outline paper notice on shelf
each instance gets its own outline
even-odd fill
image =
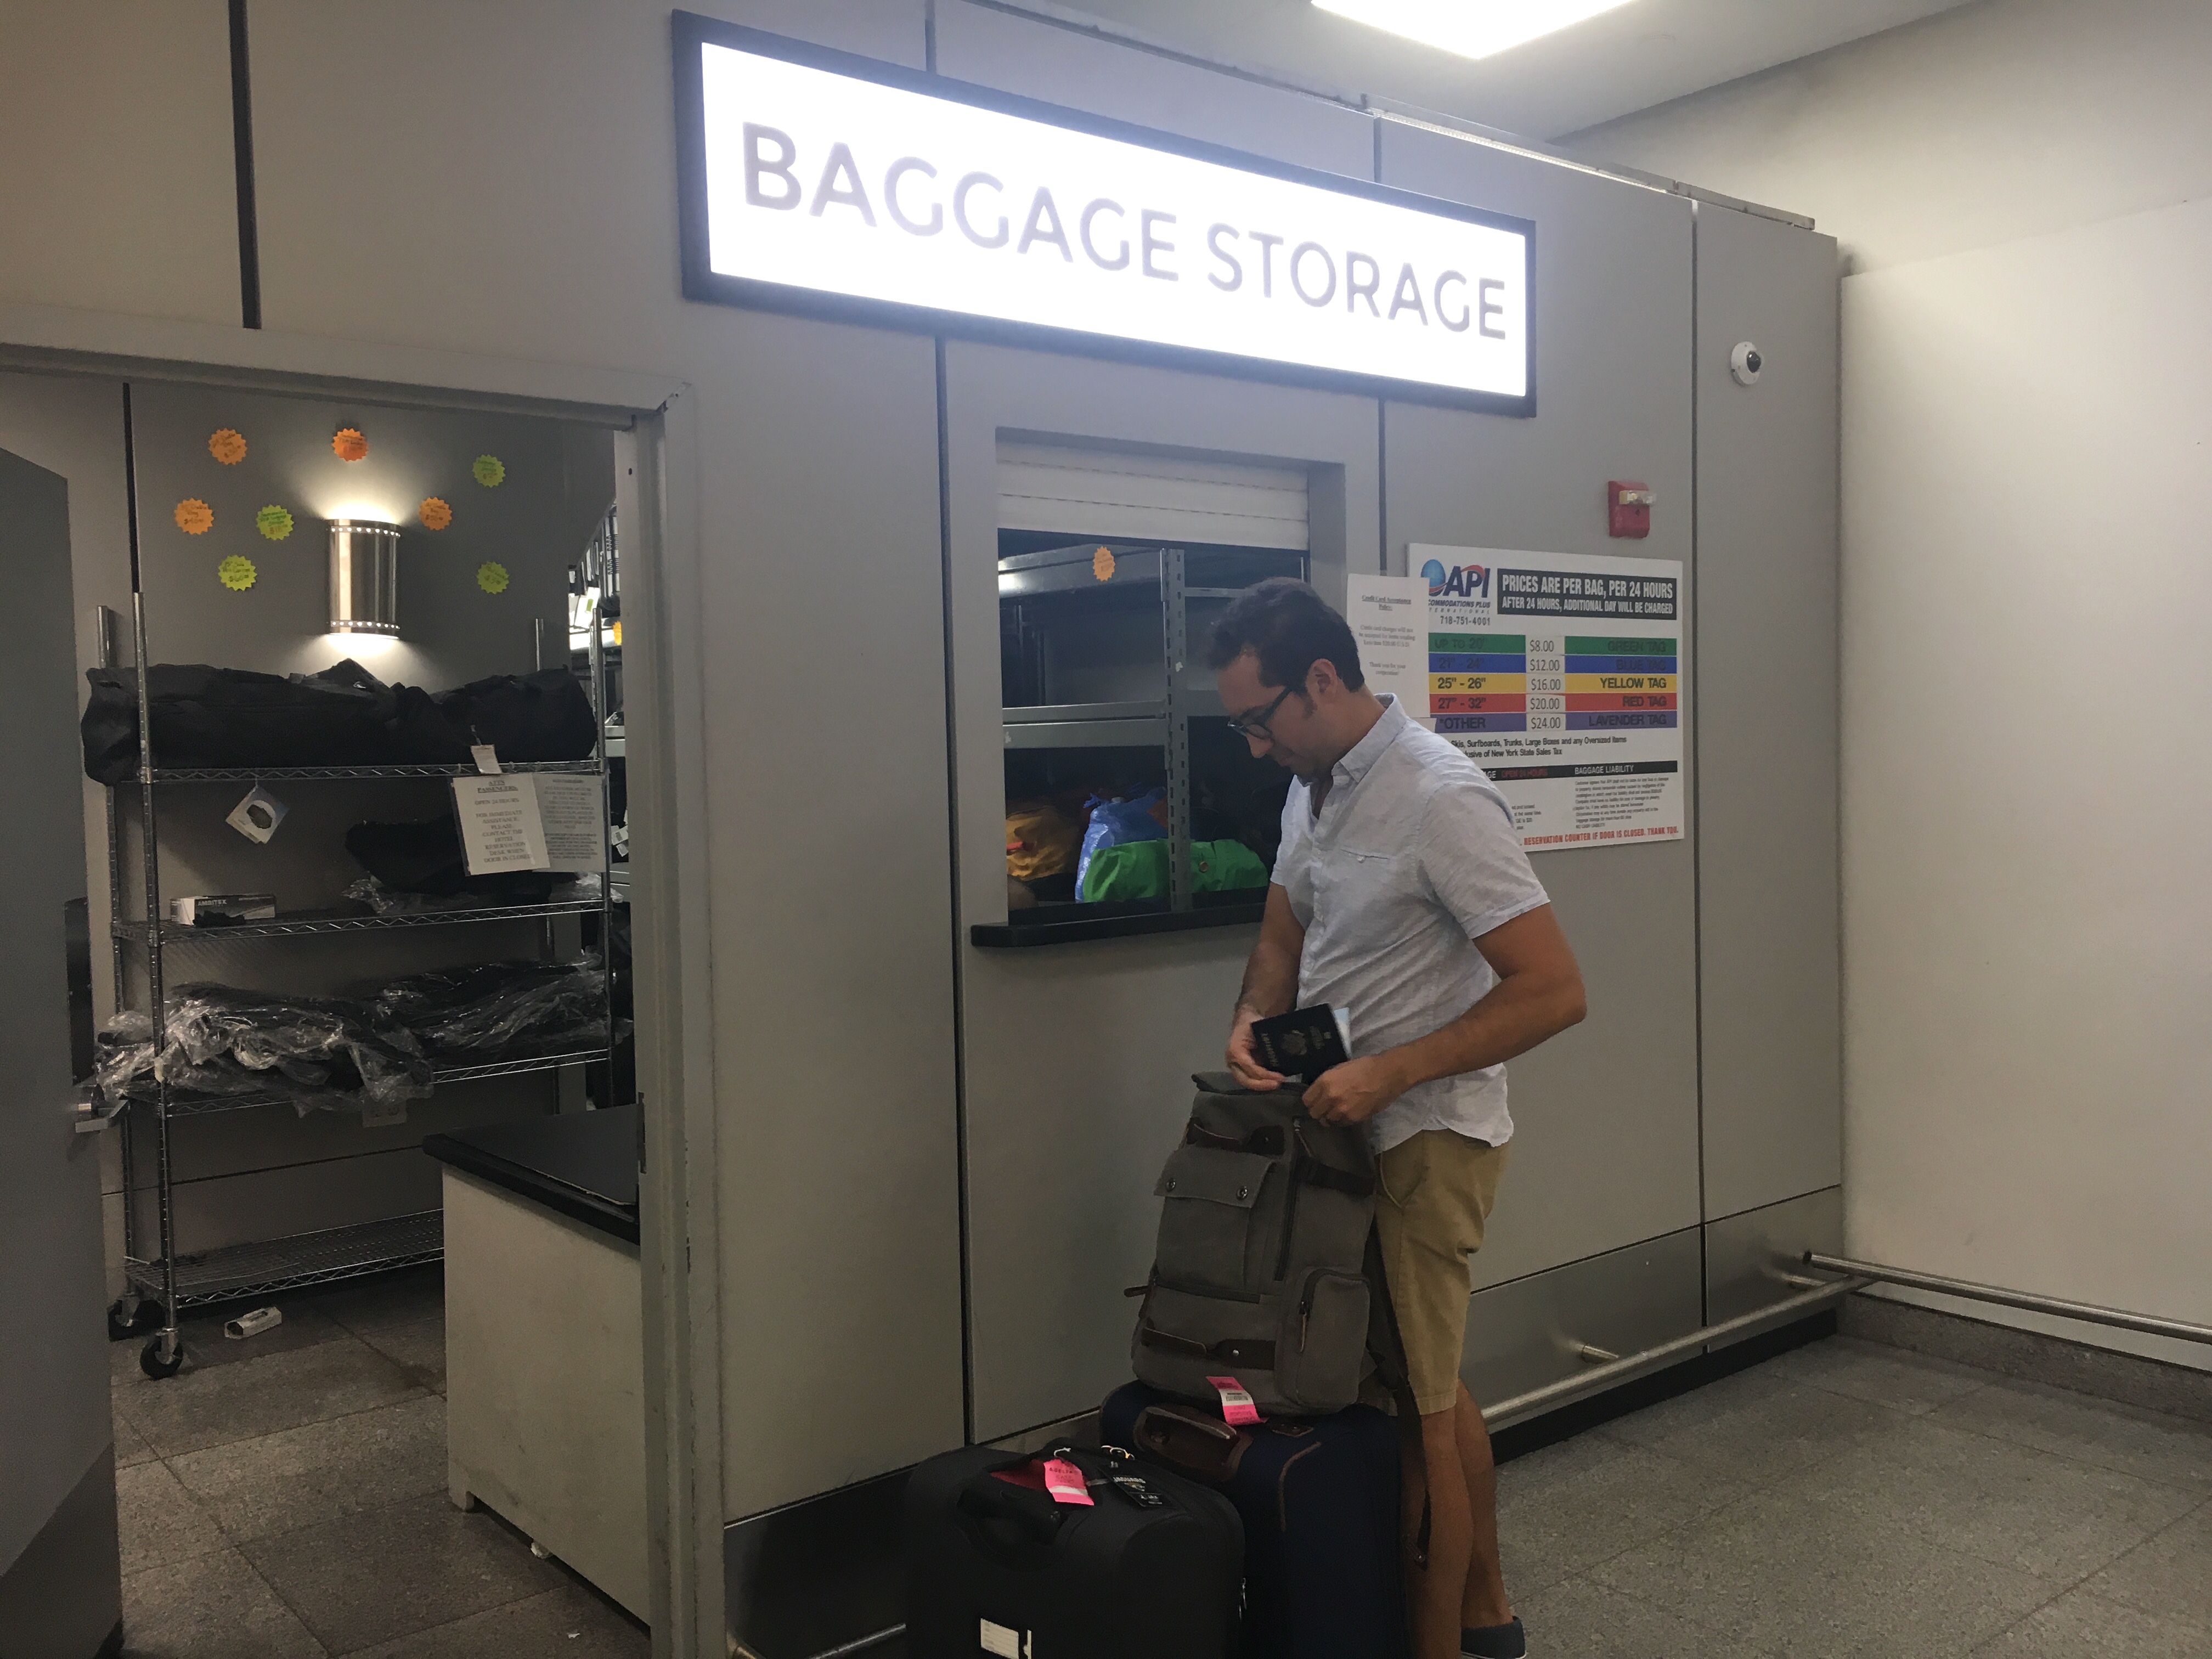
[[[599,776],[585,775],[504,773],[494,775],[458,778],[453,787],[469,872],[473,875],[524,870],[580,872],[600,870],[603,861],[604,823]]]
[[[598,871],[603,866],[605,830],[601,779],[594,775],[531,774],[541,817],[548,863],[537,867],[574,872]]]
[[[456,777],[452,787],[469,872],[473,875],[550,868],[544,828],[532,775],[503,775]]]

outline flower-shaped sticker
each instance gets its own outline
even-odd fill
[[[453,511],[449,504],[441,498],[434,496],[423,500],[419,507],[420,520],[425,528],[434,531],[441,530],[449,526],[453,520]]]
[[[179,529],[188,535],[198,535],[205,533],[212,528],[214,519],[212,508],[204,501],[197,498],[188,498],[179,502],[173,510],[173,518]]]
[[[233,428],[224,428],[214,432],[208,440],[208,450],[213,459],[223,465],[234,465],[242,461],[247,452],[246,441],[241,434]]]
[[[1111,550],[1103,545],[1096,548],[1091,562],[1092,573],[1095,580],[1103,582],[1113,579],[1116,568],[1116,560]]]
[[[340,428],[332,435],[331,445],[333,453],[343,461],[356,462],[365,459],[369,451],[367,438],[358,428],[347,427]]]
[[[234,592],[243,592],[253,586],[257,580],[258,571],[252,561],[242,556],[232,555],[222,559],[217,566],[217,575],[223,586]]]
[[[273,541],[285,539],[295,527],[294,519],[289,509],[280,505],[270,504],[258,510],[255,516],[256,527],[264,538]]]
[[[506,591],[510,583],[509,573],[504,565],[496,562],[486,562],[479,566],[476,573],[476,580],[480,589],[487,594],[498,594]]]
[[[477,483],[487,488],[498,487],[503,481],[507,473],[504,464],[498,457],[489,454],[481,454],[471,463],[471,474]]]

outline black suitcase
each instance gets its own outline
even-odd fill
[[[904,1518],[908,1659],[1230,1659],[1235,1651],[1243,1539],[1237,1512],[1218,1492],[1139,1460],[1060,1447],[1029,1457],[975,1447],[940,1455],[916,1467],[908,1480]],[[1061,1455],[1082,1470],[1094,1505],[1062,1505],[1042,1490],[999,1478],[1036,1468],[1046,1455]],[[1157,1502],[1147,1507],[1113,1482],[1115,1475],[1138,1478]]]
[[[1108,1397],[1102,1413],[1102,1440],[1218,1488],[1233,1503],[1243,1523],[1245,1595],[1241,1659],[1405,1659],[1409,1651],[1399,1541],[1401,1475],[1397,1425],[1385,1413],[1358,1404],[1326,1418],[1273,1420],[1234,1429],[1215,1412],[1186,1404],[1140,1383],[1131,1383]]]

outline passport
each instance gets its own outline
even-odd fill
[[[1349,1022],[1341,1012],[1318,1004],[1255,1023],[1251,1028],[1255,1049],[1269,1070],[1310,1084],[1331,1066],[1348,1061]]]

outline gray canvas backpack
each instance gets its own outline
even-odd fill
[[[1385,1358],[1396,1349],[1386,1297],[1370,1280],[1368,1248],[1375,1207],[1375,1163],[1363,1130],[1321,1125],[1304,1113],[1296,1085],[1273,1092],[1248,1092],[1227,1073],[1201,1073],[1190,1120],[1154,1191],[1164,1201],[1153,1273],[1146,1285],[1133,1343],[1133,1370],[1143,1382],[1188,1401],[1218,1405],[1212,1376],[1234,1376],[1264,1416],[1320,1416],[1353,1404],[1370,1362],[1370,1317],[1378,1315],[1376,1354]]]

